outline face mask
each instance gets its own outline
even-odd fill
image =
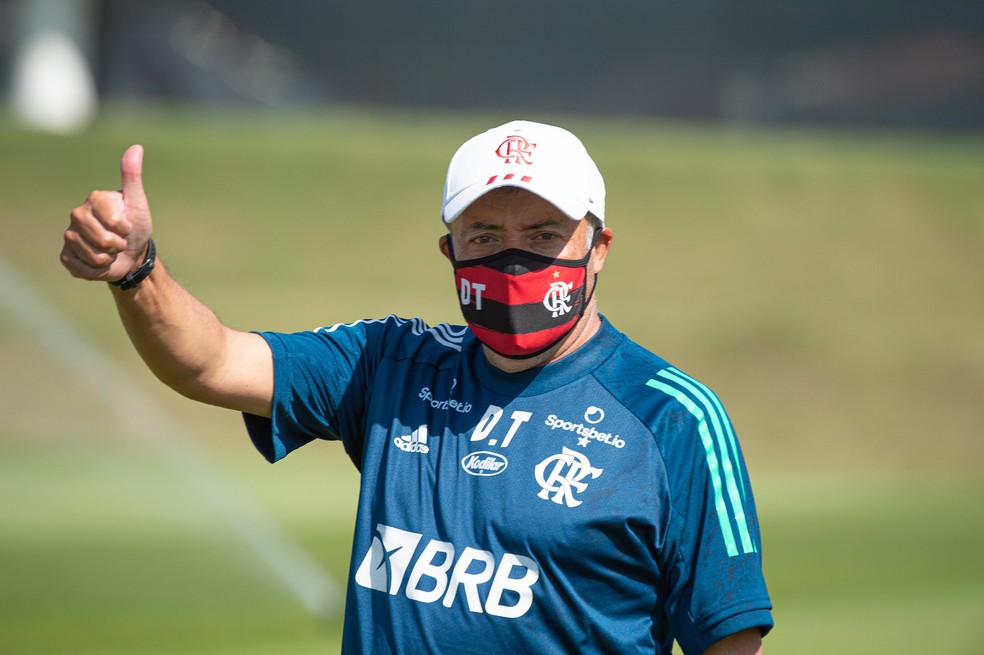
[[[557,259],[517,249],[508,249],[486,257],[462,261],[455,259],[449,236],[448,244],[463,316],[478,339],[495,352],[507,358],[522,359],[535,356],[548,350],[569,334],[584,313],[586,305],[587,265],[591,253],[579,260]]]

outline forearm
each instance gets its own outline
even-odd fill
[[[237,341],[257,336],[238,333],[223,325],[214,312],[179,284],[158,259],[154,271],[135,289],[126,291],[110,286],[123,325],[136,350],[153,373],[164,383],[181,394],[198,401],[262,414],[266,405],[262,392],[250,391],[236,385],[236,377],[230,366],[230,356]]]

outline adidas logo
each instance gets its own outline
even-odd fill
[[[422,425],[409,435],[405,436],[401,436],[394,439],[394,445],[405,452],[425,454],[429,453],[429,448],[427,444],[428,438],[428,430],[426,425]]]

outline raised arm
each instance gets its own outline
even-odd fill
[[[126,290],[110,285],[123,324],[136,349],[153,373],[166,384],[185,396],[203,402],[263,416],[270,416],[273,388],[272,355],[264,339],[254,334],[237,331],[224,326],[212,311],[177,283],[158,259],[151,274],[135,288]],[[143,147],[134,144],[125,152],[121,161],[121,191],[93,191],[84,203],[72,211],[69,228],[65,232],[60,261],[73,276],[84,279],[111,282],[120,280],[139,267],[146,257],[152,232],[152,217],[142,183]]]

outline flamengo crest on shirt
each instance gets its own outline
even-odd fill
[[[580,452],[564,447],[562,453],[546,458],[535,467],[535,473],[536,481],[541,487],[538,497],[542,499],[548,499],[558,504],[563,504],[569,507],[575,507],[581,505],[582,501],[574,497],[575,493],[583,493],[588,485],[583,480],[589,476],[592,480],[602,475],[603,469],[592,467],[586,456]]]

